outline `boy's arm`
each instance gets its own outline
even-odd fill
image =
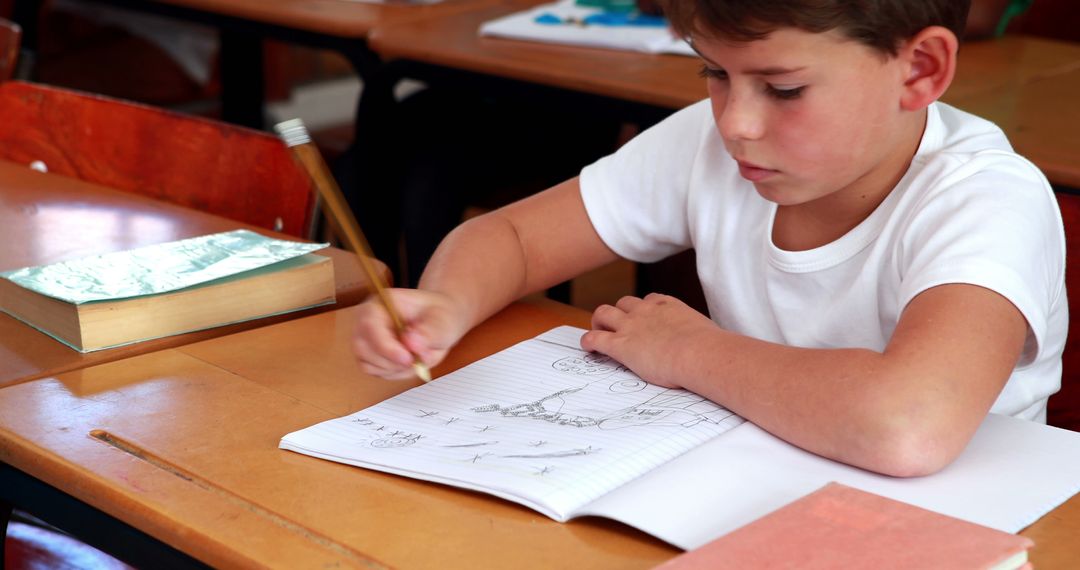
[[[354,350],[363,369],[368,373],[388,378],[412,378],[410,350],[431,366],[437,364],[451,347],[471,328],[510,303],[528,294],[543,290],[595,267],[614,260],[617,256],[600,239],[589,220],[581,197],[577,177],[548,190],[463,223],[444,239],[427,265],[416,290],[391,289],[396,307],[406,322],[406,334],[399,340],[386,313],[376,301],[370,301],[358,306]]]
[[[418,283],[420,289],[446,294],[460,304],[469,327],[474,326],[510,303],[526,295],[544,290],[617,258],[596,233],[586,213],[577,177],[552,188],[466,222],[450,233],[437,249]]]
[[[882,353],[860,349],[800,349],[762,341],[725,331],[673,298],[658,295],[620,300],[617,307],[601,307],[594,315],[593,330],[583,338],[583,348],[609,354],[654,383],[687,388],[721,404],[781,438],[816,454],[895,477],[933,473],[951,462],[967,444],[1011,374],[1023,349],[1027,327],[1023,315],[1006,299],[993,291],[973,285],[951,284],[927,289],[908,304],[886,349]]]

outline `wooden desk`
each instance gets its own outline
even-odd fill
[[[67,373],[0,390],[0,460],[215,566],[311,567],[334,564],[342,567],[449,568],[648,568],[676,554],[677,550],[627,526],[605,519],[587,518],[560,525],[524,507],[486,495],[332,463],[276,449],[277,440],[285,433],[368,406],[416,384],[373,379],[357,371],[348,344],[353,315],[346,309]],[[587,324],[587,312],[545,302],[512,306],[471,332],[434,373],[440,375],[559,324]],[[1075,497],[1022,533],[1037,541],[1032,557],[1039,569],[1069,568],[1080,558],[1080,498]]]
[[[499,0],[450,0],[428,5],[410,5],[406,3],[376,3],[333,0],[88,0],[141,12],[152,13],[209,25],[222,31],[221,55],[222,61],[221,77],[225,107],[223,114],[226,120],[262,129],[261,39],[271,38],[341,52],[352,64],[367,83],[378,68],[378,61],[367,49],[365,38],[375,26],[407,21],[417,18],[434,18]],[[13,19],[24,28],[23,48],[32,51],[38,44],[37,20],[45,3],[41,0],[25,0],[14,8]],[[260,79],[253,84],[248,84],[251,79]]]
[[[345,309],[175,349],[161,351],[0,389],[0,460],[150,534],[212,566],[456,568],[551,568],[570,564],[582,568],[647,568],[675,554],[677,550],[626,526],[603,519],[590,519],[559,525],[530,509],[476,493],[331,463],[276,449],[278,439],[285,433],[368,406],[416,384],[373,379],[358,372],[347,341],[353,325],[351,311]],[[562,323],[586,324],[587,313],[566,307],[513,306],[468,335],[438,375]]]
[[[386,60],[399,60],[587,93],[617,100],[630,101],[670,111],[681,108],[706,97],[705,82],[699,77],[700,63],[697,58],[675,55],[652,55],[623,51],[577,47],[478,36],[481,23],[543,2],[532,0],[517,0],[501,5],[489,6],[436,18],[430,18],[380,25],[370,34],[369,43],[372,49]],[[417,70],[407,67],[406,73]]]
[[[1010,89],[990,90],[957,98],[951,102],[961,108],[994,121],[1006,132],[1016,151],[1036,164],[1054,185],[1080,190],[1080,105],[1080,57],[1072,71],[1036,77]]]
[[[707,97],[703,80],[697,74],[700,65],[696,58],[674,55],[653,55],[484,37],[477,35],[480,24],[539,2],[535,0],[519,0],[511,4],[481,8],[436,19],[422,19],[380,26],[370,35],[369,45],[386,60],[397,60],[403,74],[438,79],[439,73],[431,67],[507,79],[652,106],[661,112],[658,117]],[[1078,187],[1076,160],[1080,152],[1080,117],[1074,106],[1075,81],[1048,82],[1049,77],[1071,77],[1080,70],[1080,44],[1022,36],[1007,36],[996,40],[966,43],[961,47],[957,77],[942,99],[999,123],[1018,149],[1040,167],[1055,184]]]
[[[0,226],[4,235],[0,241],[0,271],[38,265],[240,228],[257,229],[234,221],[161,202],[138,195],[116,191],[62,176],[39,173],[21,165],[0,160]],[[369,293],[369,284],[357,259],[349,252],[334,248],[319,251],[334,260],[337,300],[335,305],[180,335],[84,354],[70,348],[5,314],[0,313],[0,387],[10,384],[163,348],[175,346],[289,319],[305,314],[358,303]],[[256,230],[285,239],[295,239],[287,236]]]
[[[1012,90],[1031,81],[1080,69],[1080,44],[1029,36],[1007,35],[996,39],[970,42],[962,44],[959,52],[957,72],[953,82],[943,98],[946,102],[959,101],[976,94],[986,94]]]

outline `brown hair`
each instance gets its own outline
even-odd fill
[[[696,35],[740,42],[762,39],[777,28],[792,27],[813,33],[819,33],[837,29],[848,37],[886,54],[895,55],[900,44],[931,25],[945,26],[961,38],[971,0],[661,0],[664,12],[676,33],[685,37]]]

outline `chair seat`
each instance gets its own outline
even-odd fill
[[[80,570],[92,568],[96,570],[128,570],[132,567],[98,550],[64,534],[45,528],[17,521],[9,522],[4,553],[5,558],[3,568],[7,570]]]

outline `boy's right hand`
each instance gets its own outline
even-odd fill
[[[416,377],[413,371],[414,355],[430,368],[443,360],[449,349],[467,332],[467,324],[460,307],[448,295],[429,291],[406,289],[389,289],[385,292],[390,296],[405,325],[405,332],[399,337],[392,320],[377,295],[373,294],[356,308],[357,321],[353,341],[353,349],[361,369],[366,373],[389,379],[404,379]]]

